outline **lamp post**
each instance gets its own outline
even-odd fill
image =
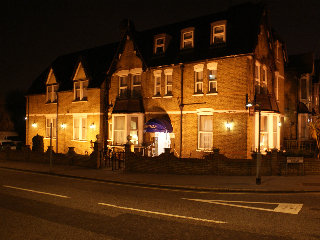
[[[261,175],[260,171],[261,167],[261,158],[260,145],[260,141],[261,123],[261,106],[254,101],[253,103],[248,101],[246,102],[246,106],[247,108],[251,107],[255,107],[258,108],[259,117],[258,134],[258,149],[256,155],[257,159],[256,160],[256,184],[259,185],[261,184]]]

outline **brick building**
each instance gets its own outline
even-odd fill
[[[49,126],[53,122],[56,152],[65,152],[68,147],[75,147],[76,152],[82,153],[90,150],[90,140],[95,140],[95,135],[99,133],[103,141],[110,146],[122,146],[127,140],[129,134],[136,149],[145,149],[146,154],[159,155],[168,147],[176,156],[200,158],[219,147],[221,153],[230,158],[251,158],[251,153],[257,149],[259,143],[262,150],[281,147],[283,143],[283,132],[282,128],[284,112],[284,66],[285,56],[284,45],[269,25],[267,13],[262,5],[249,3],[230,8],[226,11],[140,32],[136,30],[131,21],[124,21],[121,25],[122,34],[119,43],[104,46],[60,57],[34,82],[28,94],[27,113],[27,144],[35,134],[48,136]],[[254,106],[248,108],[248,102]],[[259,129],[259,111],[261,115]],[[48,147],[48,139],[44,141]]]
[[[286,67],[285,96],[285,122],[284,126],[285,130],[285,148],[288,149],[302,148],[303,149],[308,147],[313,144],[313,141],[310,134],[308,124],[311,120],[313,115],[319,114],[319,86],[320,82],[319,75],[319,62],[314,59],[313,53],[304,53],[306,54],[293,55],[288,57],[288,63]]]

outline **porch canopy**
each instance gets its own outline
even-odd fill
[[[162,132],[171,133],[173,130],[172,126],[169,120],[163,119],[151,119],[145,123],[145,132]]]

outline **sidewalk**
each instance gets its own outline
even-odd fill
[[[320,175],[310,176],[262,176],[262,185],[255,185],[255,176],[222,176],[200,175],[181,175],[157,174],[124,173],[120,171],[116,171],[114,172],[108,169],[88,169],[75,166],[54,165],[51,174],[77,178],[82,178],[102,181],[144,186],[190,190],[207,191],[219,191],[250,192],[281,192],[285,193],[294,192],[320,192]],[[0,168],[21,170],[49,174],[50,169],[48,164],[24,162],[8,161],[0,160]]]

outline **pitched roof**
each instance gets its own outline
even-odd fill
[[[259,27],[263,16],[264,6],[260,4],[247,3],[230,8],[226,11],[192,19],[181,22],[155,28],[141,32],[135,31],[132,27],[128,28],[127,34],[130,33],[134,41],[136,49],[143,61],[144,65],[151,67],[155,66],[189,62],[206,59],[243,54],[253,53],[256,46],[258,36],[260,29]],[[46,92],[46,88],[45,83],[51,67],[59,84],[59,91],[71,90],[73,86],[72,78],[76,70],[77,64],[81,61],[89,78],[89,87],[99,87],[104,80],[107,72],[115,58],[117,52],[122,50],[124,38],[118,43],[114,43],[58,57],[33,83],[27,94],[37,94]],[[226,20],[226,43],[213,46],[210,43],[211,23],[221,20]],[[155,56],[153,53],[154,35],[167,33],[171,39],[166,52],[160,56]],[[194,49],[180,50],[180,44],[181,30],[190,27],[194,27]]]
[[[50,69],[52,68],[57,81],[59,84],[59,91],[71,90],[73,87],[73,81],[72,79],[78,66],[80,60],[82,64],[89,79],[89,87],[100,87],[106,76],[106,74],[111,63],[116,50],[119,43],[113,43],[109,44],[65,55],[58,57],[32,84],[27,93],[28,95],[33,94],[46,93],[46,82]]]

